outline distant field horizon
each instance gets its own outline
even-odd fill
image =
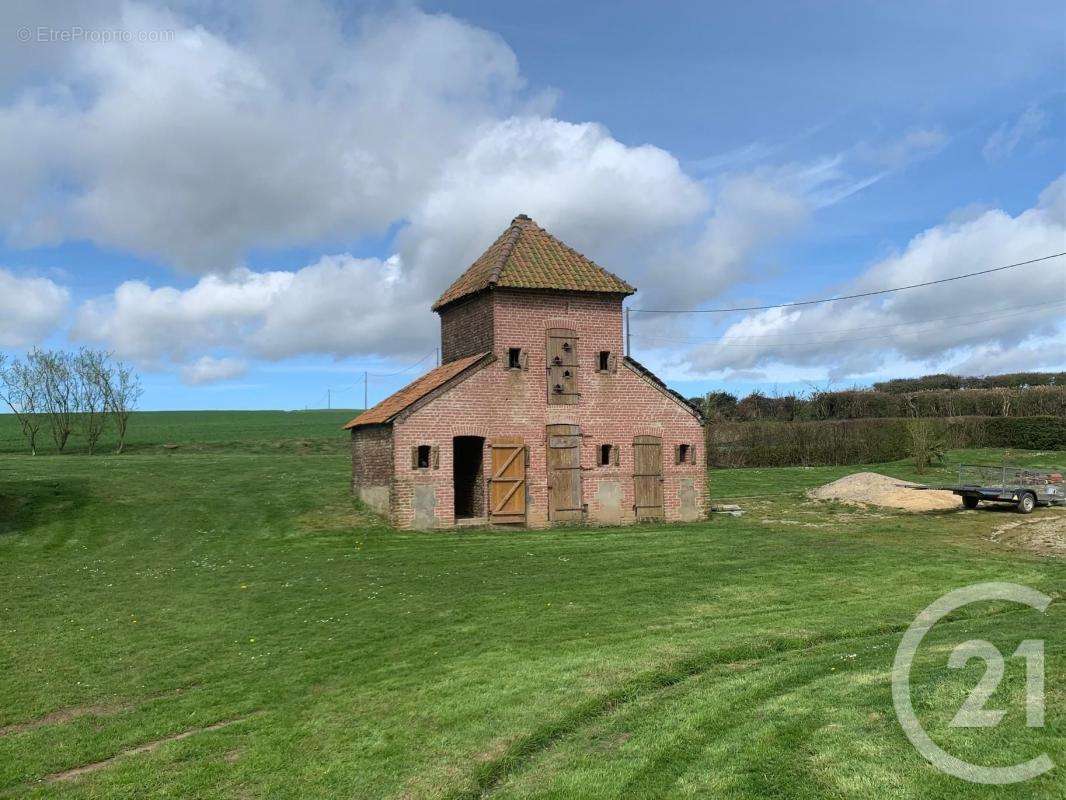
[[[136,411],[130,419],[125,452],[130,453],[146,453],[164,450],[254,452],[278,451],[297,452],[339,452],[346,449],[348,438],[342,426],[362,410],[358,409],[264,410]],[[0,415],[0,454],[26,454],[27,447],[14,414]],[[56,449],[45,423],[38,435],[38,455],[56,454]],[[77,431],[72,435],[64,453],[83,454],[87,452],[83,437]],[[98,453],[110,453],[115,447],[114,431],[109,427],[98,446]]]

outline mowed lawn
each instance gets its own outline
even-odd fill
[[[915,708],[934,739],[952,753],[985,764],[1013,764],[1047,751],[1062,766],[1026,785],[975,787],[937,772],[908,744],[893,713],[889,670],[902,633],[922,608],[946,591],[980,581],[1016,581],[1060,597],[1066,590],[1066,561],[1025,552],[989,538],[1015,515],[1001,512],[875,513],[804,501],[802,491],[855,469],[736,470],[712,473],[712,492],[744,505],[748,513],[692,525],[527,532],[401,533],[385,529],[351,502],[343,443],[330,452],[330,434],[278,435],[278,440],[312,439],[322,445],[271,448],[268,429],[215,431],[213,440],[232,446],[198,448],[194,413],[177,449],[164,450],[145,433],[134,453],[122,456],[0,456],[0,797],[171,798],[500,797],[1062,798],[1066,793],[1066,612],[1060,599],[1044,615],[1006,602],[975,604],[937,626],[924,644],[912,677]],[[981,662],[948,670],[947,655],[961,641],[987,638],[1009,656],[1023,639],[1047,639],[1046,726],[1025,727],[1023,659],[1008,657],[1006,676],[987,706],[1009,710],[997,729],[954,729],[947,725],[983,672]],[[1063,452],[1011,456],[1031,464],[1066,463]],[[909,468],[896,464],[876,468],[903,477]],[[1002,453],[963,454],[995,461]]]

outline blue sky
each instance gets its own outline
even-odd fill
[[[362,373],[369,371],[373,403],[430,365],[438,331],[429,303],[521,211],[641,289],[631,307],[682,310],[778,302],[931,280],[1066,250],[1066,58],[1062,4],[928,3],[536,3],[316,4],[127,3],[17,3],[0,12],[0,230],[0,348],[13,354],[37,345],[104,347],[141,367],[147,408],[304,408],[362,403]],[[872,300],[749,314],[634,315],[634,353],[681,391],[784,391],[938,371],[990,372],[1065,368],[1066,258],[1006,273]]]

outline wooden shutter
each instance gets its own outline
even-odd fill
[[[411,446],[411,469],[419,469],[418,450],[418,446]]]
[[[492,475],[490,481],[490,522],[507,523],[524,522],[526,515],[526,448],[521,438],[501,437],[491,441],[491,459]]]
[[[432,469],[439,469],[439,446],[432,446],[430,454],[430,465]]]
[[[546,354],[548,379],[547,386],[548,404],[577,404],[579,399],[577,375],[578,371],[578,356],[577,352],[578,338],[573,330],[557,328],[547,329],[547,341]]]
[[[617,445],[612,445],[611,447],[612,461],[613,465],[618,466],[620,462],[620,450],[621,448]]]
[[[676,466],[682,463],[682,452],[681,445],[675,445],[674,450],[674,462]]]
[[[524,349],[522,349],[519,356],[519,365],[522,370],[528,370],[528,352]]]
[[[638,520],[659,519],[663,517],[662,439],[654,436],[636,436],[633,443],[634,461],[634,510]]]
[[[608,358],[608,371],[612,373],[617,373],[617,361],[618,363],[617,353],[611,352]]]
[[[549,521],[582,521],[584,516],[582,498],[581,461],[581,438],[579,426],[570,424],[553,424],[547,426],[548,449],[549,509]]]

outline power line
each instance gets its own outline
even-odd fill
[[[354,383],[350,384],[339,389],[327,388],[324,394],[319,399],[325,398],[328,408],[331,404],[331,394],[340,395],[362,384],[364,391],[364,408],[368,402],[368,377],[381,378],[387,378],[394,377],[413,370],[431,357],[435,357],[439,354],[436,348],[435,350],[425,355],[416,362],[402,369],[395,372],[383,374],[371,373],[364,370],[362,378]],[[315,405],[319,405],[317,399]]]
[[[780,308],[803,306],[868,297],[935,285],[993,273],[1041,262],[1066,255],[1065,251],[1038,258],[1003,266],[985,269],[961,275],[908,285],[841,296],[759,306],[707,309],[676,310],[666,309],[631,309],[636,313],[685,314],[690,313],[722,313],[756,311]]]
[[[698,341],[679,339],[668,339],[658,336],[633,336],[637,339],[664,341],[676,345],[719,345],[730,348],[764,348],[787,347],[806,347],[810,345],[840,345],[857,341],[872,341],[878,339],[890,339],[897,338],[898,334],[883,334],[876,336],[861,336],[832,339],[806,339],[802,341],[784,341],[745,343],[732,342],[730,338],[750,338],[748,337],[724,337],[716,339],[703,339]],[[1032,306],[1022,306],[1012,314],[1003,314],[990,317],[986,314],[981,315],[983,319],[992,320],[1018,316],[1031,308],[1055,305],[1066,305],[1063,301],[1053,303],[1042,303]],[[957,319],[961,317],[969,317],[975,315],[959,315],[959,317],[944,317],[938,320],[926,320],[922,322],[902,322],[897,326],[912,325],[928,325],[947,319]],[[949,329],[966,326],[974,323],[963,323],[955,325],[943,325]]]
[[[918,326],[965,318],[998,319],[1019,315],[1015,313],[1007,313],[989,317],[989,314],[1000,311],[1009,312],[1021,312],[1045,307],[1066,305],[1066,301],[1051,301],[1046,303],[1009,307],[925,320],[839,329],[794,331],[787,334],[790,339],[800,336],[823,333],[840,335],[858,331]],[[650,335],[646,336],[637,334],[634,338],[645,340],[654,340],[677,344],[688,344],[692,345],[766,339],[779,339],[784,333],[773,336],[765,335],[731,336],[695,340],[689,339],[679,339]],[[805,340],[802,344],[809,344],[813,340]],[[795,345],[794,341],[780,344]],[[849,341],[860,341],[864,339],[850,339]],[[774,342],[769,342],[766,346],[773,346]],[[750,346],[762,346],[757,343]]]
[[[369,373],[370,377],[382,378],[393,377],[409,371],[420,365],[431,357],[435,357],[437,353],[436,348],[435,350],[425,355],[416,362],[405,368],[395,372],[384,374]]]

